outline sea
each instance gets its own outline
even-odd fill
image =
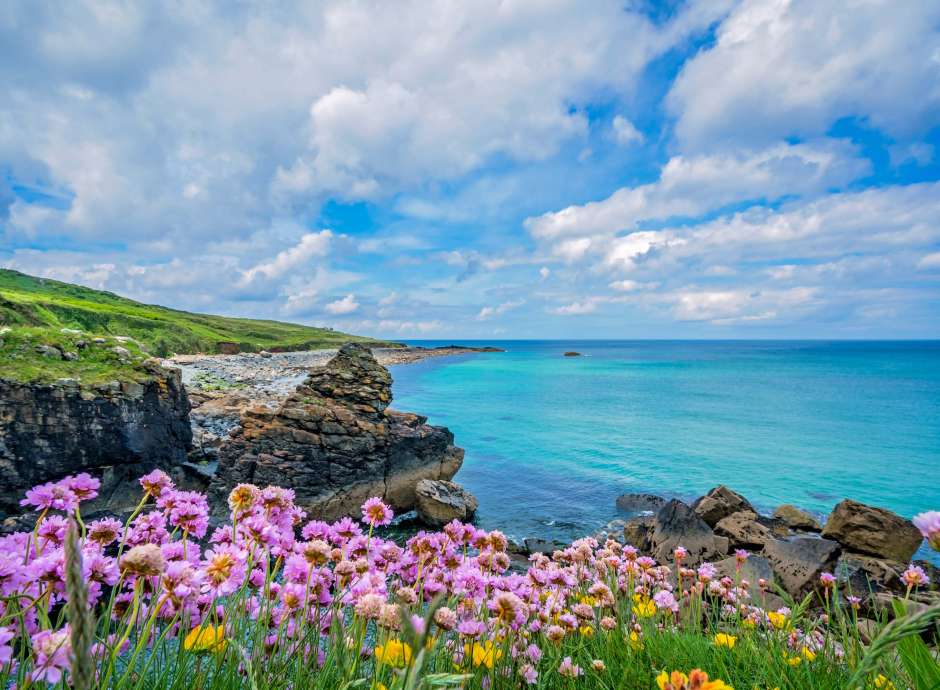
[[[940,507],[940,341],[533,341],[459,341],[455,344],[500,347],[506,352],[441,357],[392,368],[394,408],[426,414],[431,424],[448,426],[467,455],[456,480],[479,498],[478,525],[500,529],[516,540],[533,537],[567,540],[593,533],[619,516],[615,497],[627,492],[647,492],[689,501],[722,483],[745,495],[759,511],[770,513],[780,503],[793,503],[823,518],[844,497],[887,508],[907,517]],[[436,346],[455,342],[410,341],[409,345]],[[924,546],[918,556],[938,561]],[[566,351],[580,352],[580,357],[564,357]]]

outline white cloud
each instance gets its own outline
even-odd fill
[[[715,43],[685,64],[667,99],[668,109],[677,117],[676,134],[683,147],[716,148],[731,142],[761,144],[792,136],[816,136],[824,134],[838,118],[856,116],[899,137],[914,137],[935,125],[935,114],[940,105],[940,3],[925,1],[870,0],[848,4],[814,0],[742,0],[719,26]]]
[[[612,122],[612,132],[615,140],[622,145],[627,145],[635,143],[641,143],[644,137],[628,119],[620,115],[616,115]]]
[[[349,294],[340,299],[329,303],[325,306],[325,310],[329,313],[335,315],[340,315],[352,313],[359,309],[359,303],[355,301],[355,297],[353,294]]]
[[[242,282],[246,284],[250,283],[260,276],[269,279],[278,278],[291,271],[305,264],[312,258],[325,256],[329,250],[333,234],[330,230],[323,230],[316,233],[307,233],[302,236],[295,246],[280,252],[271,260],[259,263],[244,272]]]
[[[577,301],[548,310],[553,314],[565,316],[590,314],[596,311],[599,305],[605,301],[603,297],[590,297],[583,300]]]
[[[655,289],[660,284],[655,282],[647,283],[627,279],[610,282],[608,286],[615,291],[624,292],[632,292]]]
[[[924,270],[929,270],[940,269],[940,252],[934,252],[922,257],[917,263],[917,268]]]
[[[798,287],[787,290],[759,290],[739,289],[718,291],[689,289],[666,295],[666,300],[672,302],[674,306],[673,311],[676,319],[690,321],[707,321],[718,324],[730,324],[751,321],[763,321],[777,318],[783,315],[792,316],[793,310],[811,307],[816,296],[816,290],[812,288]]]
[[[479,312],[477,316],[477,320],[485,320],[494,316],[502,315],[508,311],[515,309],[523,305],[526,302],[523,300],[511,300],[495,306],[484,306]]]

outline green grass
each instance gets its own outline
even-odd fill
[[[146,354],[162,357],[174,354],[215,353],[220,351],[222,343],[234,343],[244,352],[309,350],[335,347],[350,341],[370,342],[379,345],[396,345],[332,330],[276,321],[236,318],[187,312],[154,305],[146,305],[111,293],[62,282],[34,277],[10,270],[0,269],[0,326],[11,329],[0,337],[0,378],[28,381],[46,381],[64,377],[79,379],[84,382],[141,377],[140,364]],[[76,361],[56,360],[41,356],[35,349],[40,345],[61,346],[79,355]],[[114,336],[129,336],[140,344],[142,348],[133,347],[134,357],[123,363],[108,349],[117,344],[132,350],[132,345],[114,342]],[[76,341],[90,339],[96,336],[108,337],[108,346],[77,348]],[[81,335],[63,333],[62,329],[79,330]]]

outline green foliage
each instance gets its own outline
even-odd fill
[[[129,344],[112,342],[117,335],[133,338],[141,347],[133,346],[134,353],[163,357],[175,354],[218,353],[223,343],[232,343],[245,352],[310,350],[337,347],[345,342],[356,341],[392,346],[396,344],[350,335],[332,330],[276,321],[245,319],[193,313],[139,303],[111,293],[52,280],[36,278],[15,271],[0,269],[0,328],[10,328],[0,339],[0,378],[28,381],[51,381],[61,377],[78,378],[84,383],[121,379],[136,371],[130,378],[139,379],[142,375],[137,356],[132,363],[121,363],[103,347],[73,350],[80,357],[75,361],[59,361],[38,355],[35,348],[42,345],[74,347],[77,340],[103,336],[109,339],[109,347],[117,344],[132,350]],[[81,331],[80,335],[63,333],[63,329]]]

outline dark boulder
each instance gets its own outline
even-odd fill
[[[765,544],[763,554],[769,560],[779,584],[794,598],[800,598],[818,587],[820,575],[825,572],[833,572],[841,551],[839,544],[830,540],[811,537],[801,537],[790,540],[773,540]]]
[[[923,542],[923,537],[913,523],[890,511],[847,499],[841,502],[834,508],[827,521],[822,533],[823,537],[837,541],[848,550],[895,561],[908,562]]]
[[[616,504],[617,508],[623,511],[634,514],[643,513],[653,513],[657,511],[666,503],[665,499],[657,495],[641,493],[629,493],[619,496],[616,500]]]
[[[670,500],[658,511],[653,519],[653,531],[651,537],[651,553],[659,562],[674,561],[674,550],[681,545],[689,552],[685,563],[692,565],[708,560],[720,558],[728,553],[729,543],[727,538],[715,535],[712,529],[687,505],[677,500]]]

